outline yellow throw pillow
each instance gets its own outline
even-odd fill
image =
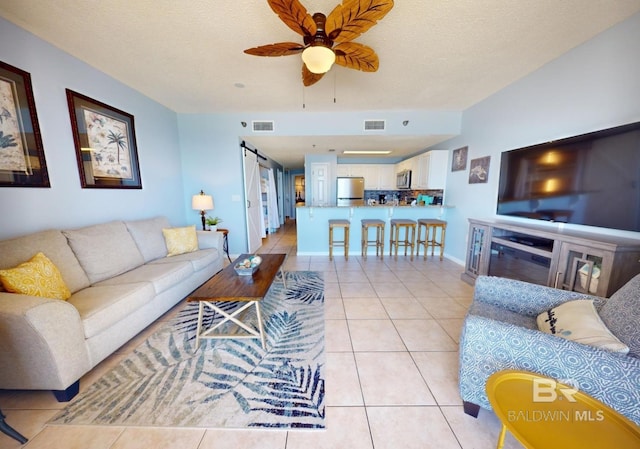
[[[198,250],[198,242],[195,225],[175,228],[166,228],[162,230],[168,251],[167,257],[169,257],[191,252]]]
[[[71,294],[55,264],[41,252],[39,252],[27,262],[21,264],[14,268],[5,270],[0,270],[0,281],[5,289],[9,292],[41,297],[65,300],[69,298]]]

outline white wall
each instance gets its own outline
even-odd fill
[[[460,136],[438,145],[433,148],[451,150],[464,146],[469,146],[468,160],[485,156],[492,156],[488,184],[468,184],[468,170],[449,173],[446,192],[447,202],[457,207],[447,212],[448,225],[446,252],[460,261],[464,261],[469,218],[496,218],[495,213],[501,152],[508,150],[633,122],[640,120],[640,13],[578,47],[464,112]],[[566,225],[580,230],[640,238],[640,233],[615,231],[609,229]]]
[[[0,239],[24,234],[43,229],[76,227],[116,219],[133,219],[165,214],[175,226],[185,221],[181,163],[178,142],[177,118],[175,113],[99,71],[76,59],[9,22],[0,18],[0,60],[30,73],[51,188],[0,187]],[[66,87],[131,114],[134,118],[143,190],[99,189],[81,189],[65,91]]]

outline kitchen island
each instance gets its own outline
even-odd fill
[[[389,205],[377,205],[373,206],[301,206],[296,208],[297,244],[297,255],[329,255],[328,240],[328,219],[346,219],[350,221],[350,240],[349,255],[361,255],[361,219],[381,219],[385,221],[385,256],[389,255],[389,244],[390,220],[399,218],[417,220],[423,218],[434,218],[446,220],[446,210],[454,206],[442,205],[416,206],[402,205],[397,206]],[[368,255],[375,254],[375,248],[371,247],[368,251]],[[334,257],[340,257],[342,253],[341,249],[334,253]],[[342,238],[342,232],[337,230],[338,236],[333,238]],[[374,237],[372,232],[370,238]]]

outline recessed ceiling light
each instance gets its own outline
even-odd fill
[[[370,155],[384,155],[389,154],[393,151],[389,150],[345,150],[344,149],[343,154],[349,154]]]

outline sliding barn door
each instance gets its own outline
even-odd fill
[[[247,223],[247,241],[248,253],[254,253],[259,249],[262,243],[261,231],[262,221],[261,201],[260,192],[260,180],[259,165],[257,159],[257,155],[245,149],[240,149],[244,152],[243,162],[245,185],[246,213]]]

